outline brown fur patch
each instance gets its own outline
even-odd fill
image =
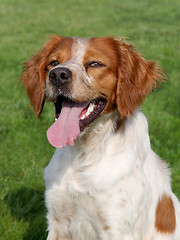
[[[111,230],[110,229],[110,227],[108,226],[104,226],[104,230],[107,231]]]
[[[155,226],[158,232],[167,233],[172,233],[175,231],[176,223],[175,211],[172,199],[171,198],[171,197],[164,194],[160,200],[159,198],[159,200],[156,211],[155,222]]]
[[[98,97],[101,96],[106,96],[108,100],[108,102],[105,109],[108,113],[115,109],[115,96],[117,81],[117,67],[116,54],[117,48],[116,50],[117,45],[115,40],[113,38],[107,37],[103,37],[101,38],[92,38],[89,43],[89,45],[84,57],[84,66],[85,66],[90,62],[96,61],[101,62],[104,66],[105,67],[97,68],[91,68],[87,69],[87,74],[95,81],[92,81],[91,88],[94,92],[98,93]]]
[[[21,78],[27,91],[28,96],[33,107],[35,112],[36,117],[37,116],[41,113],[43,106],[45,98],[45,82],[47,75],[48,70],[47,69],[48,60],[49,56],[53,53],[55,49],[59,47],[60,43],[65,42],[66,46],[68,44],[67,43],[72,45],[72,40],[69,40],[69,38],[64,38],[60,36],[56,35],[53,35],[51,39],[45,44],[43,48],[28,61],[24,63],[24,71]]]
[[[161,70],[154,62],[145,60],[134,48],[134,47],[127,43],[119,40],[119,59],[118,63],[119,67],[118,74],[118,79],[116,95],[116,100],[117,108],[122,118],[125,118],[128,114],[131,116],[138,105],[142,103],[148,93],[150,93],[152,89],[156,87],[158,81],[160,82],[164,76]]]

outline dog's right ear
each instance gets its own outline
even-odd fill
[[[46,64],[47,59],[49,55],[59,44],[62,41],[63,37],[57,35],[53,35],[52,37],[37,54],[33,55],[30,60],[24,63],[24,70],[21,79],[24,83],[25,89],[26,87],[27,94],[30,100],[32,106],[33,106],[36,117],[38,117],[41,112],[42,111],[45,100],[45,83],[47,75]]]

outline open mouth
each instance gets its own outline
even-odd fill
[[[83,131],[85,127],[93,122],[100,114],[105,107],[107,102],[108,101],[104,98],[98,98],[96,99],[95,99],[88,104],[87,107],[85,107],[79,116],[80,121],[79,119],[80,130]]]
[[[107,99],[102,97],[98,98],[96,98],[88,102],[79,103],[71,101],[71,100],[62,96],[58,96],[55,106],[56,122],[48,129],[47,134],[48,139],[51,145],[55,146],[53,147],[61,148],[68,144],[72,147],[74,145],[74,141],[80,133],[81,132],[85,129],[85,127],[89,125],[98,117],[105,107],[107,102]]]
[[[79,119],[79,126],[81,131],[83,131],[85,127],[93,122],[100,114],[105,107],[107,102],[107,100],[106,99],[101,97],[99,98],[94,99],[88,102],[82,103],[77,103],[73,102],[67,98],[64,97],[59,95],[55,104],[55,117],[56,121],[59,117],[62,109],[62,106],[64,102],[69,104],[70,107],[71,105],[73,109],[74,106],[78,106],[78,105],[82,107],[82,111],[80,112]]]

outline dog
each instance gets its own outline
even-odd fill
[[[47,132],[47,137],[51,145],[57,148],[50,162],[43,172],[46,186],[45,201],[47,209],[48,229],[48,240],[176,240],[180,240],[180,205],[178,200],[171,190],[170,177],[170,172],[166,164],[151,149],[146,118],[139,108],[148,93],[162,81],[164,77],[160,68],[152,61],[145,60],[135,49],[132,45],[122,39],[110,37],[89,38],[63,37],[54,34],[40,51],[24,64],[22,78],[36,116],[40,115],[46,98],[54,103],[56,120]]]

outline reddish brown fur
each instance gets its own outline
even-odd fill
[[[142,103],[147,94],[156,86],[157,80],[161,80],[161,74],[160,69],[156,66],[154,62],[148,61],[143,58],[134,50],[133,46],[129,44],[119,40],[119,62],[118,79],[116,95],[116,99],[117,107],[120,113],[122,118],[126,117],[127,114],[132,115],[137,106]]]
[[[47,59],[47,70],[49,71],[52,67],[53,66],[48,66],[48,64],[52,61],[59,61],[57,62],[62,63],[66,62],[72,58],[72,47],[73,39],[71,38],[64,38],[53,51],[51,51]]]
[[[105,95],[108,99],[108,103],[106,107],[106,111],[112,111],[115,107],[115,96],[117,80],[117,72],[116,49],[116,45],[114,39],[109,37],[105,37],[101,38],[95,38],[91,39],[90,43],[86,52],[84,59],[84,65],[87,62],[97,61],[98,60],[107,66],[103,68],[91,69],[91,68],[86,71],[88,71],[88,75],[95,79],[91,87],[92,87],[95,92],[100,92],[100,93]]]
[[[174,208],[173,202],[170,196],[168,196],[164,194],[161,199],[159,199],[158,205],[156,211],[156,213],[155,226],[158,232],[167,233],[172,233],[175,231],[176,225],[175,209]]]
[[[46,66],[46,62],[48,57],[52,52],[60,43],[63,39],[64,38],[57,35],[54,35],[48,43],[44,45],[44,47],[35,55],[27,62],[23,65],[25,69],[22,76],[22,80],[24,83],[27,93],[35,112],[36,117],[37,116],[41,113],[43,106],[45,98],[45,93],[44,95],[45,89],[45,80],[47,75]]]

